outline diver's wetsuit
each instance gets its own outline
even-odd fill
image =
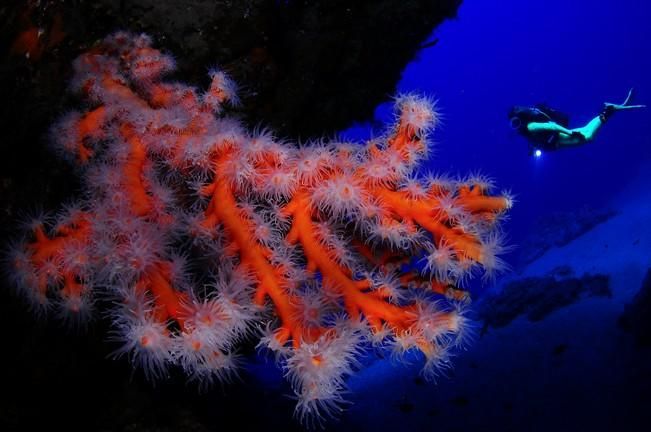
[[[525,137],[529,143],[529,147],[532,154],[534,150],[551,151],[557,150],[560,146],[561,136],[561,131],[552,129],[540,128],[530,130],[529,125],[533,123],[555,123],[566,128],[569,123],[568,116],[543,104],[539,104],[533,107],[523,106],[514,106],[509,114],[512,122],[512,127]]]
[[[567,132],[561,130],[542,128],[533,128],[533,130],[529,129],[529,124],[538,122],[537,120],[529,121],[520,129],[521,133],[527,138],[530,143],[530,151],[539,150],[548,152],[556,150],[562,147],[581,145],[588,141],[586,134],[591,132],[591,130],[595,131],[609,119],[615,111],[614,107],[610,105],[606,105],[600,114],[587,125],[583,128],[567,130],[567,122],[564,124],[556,123],[564,127]],[[589,135],[594,136],[594,132]],[[594,125],[595,120],[598,124]],[[550,123],[548,121],[542,123]]]
[[[509,113],[512,128],[525,137],[529,143],[530,153],[539,156],[541,151],[554,151],[562,148],[578,146],[593,140],[600,129],[616,111],[630,109],[645,108],[646,105],[630,105],[633,94],[632,88],[622,104],[605,103],[601,113],[588,122],[584,127],[569,129],[569,117],[566,115],[543,104],[539,104],[535,106],[513,106]]]
[[[522,134],[528,139],[531,144],[531,150],[537,149],[545,151],[550,151],[557,150],[559,147],[560,132],[556,131],[541,130],[539,131],[529,131],[526,124],[523,129]]]

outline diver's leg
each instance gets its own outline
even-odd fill
[[[598,116],[594,118],[584,126],[580,128],[571,129],[573,133],[579,133],[583,138],[584,142],[588,142],[593,140],[596,136],[597,133],[606,121],[607,117],[603,117],[603,113]]]
[[[619,104],[611,103],[604,103],[604,107],[601,113],[581,128],[576,128],[571,130],[571,134],[561,132],[559,135],[558,146],[562,147],[577,146],[593,140],[598,132],[614,112],[618,111],[643,108],[647,105],[631,105],[633,94],[633,88],[628,93],[626,98],[623,103]]]
[[[594,118],[583,127],[571,129],[570,134],[566,133],[559,133],[558,142],[558,147],[573,147],[582,145],[593,140],[598,132],[605,122],[605,120],[600,113],[600,115]]]
[[[633,95],[633,89],[630,89],[626,98],[623,103],[619,104],[609,103],[604,103],[604,108],[600,114],[583,127],[571,130],[574,134],[579,132],[584,138],[585,142],[592,141],[595,137],[597,133],[606,121],[611,117],[614,112],[619,111],[632,109],[645,108],[645,105],[630,105]]]

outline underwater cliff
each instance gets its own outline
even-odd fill
[[[478,315],[477,339],[458,359],[449,376],[440,378],[435,387],[425,386],[413,366],[399,372],[389,362],[377,362],[355,378],[351,386],[356,392],[355,405],[345,417],[346,425],[359,430],[431,430],[433,423],[443,430],[498,430],[509,431],[590,430],[644,430],[651,394],[651,353],[648,336],[651,328],[648,275],[651,268],[651,210],[650,177],[643,175],[631,180],[621,195],[614,197],[610,204],[619,210],[616,214],[563,245],[550,247],[538,258],[501,281],[474,305]]]

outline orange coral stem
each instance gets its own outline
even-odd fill
[[[171,284],[164,268],[164,263],[158,263],[145,273],[136,284],[135,289],[142,293],[149,291],[152,295],[156,304],[155,315],[156,319],[160,322],[165,322],[170,318],[174,320],[183,328],[184,324],[184,320],[182,317],[182,302],[185,298],[184,294],[174,289]]]
[[[302,326],[294,320],[295,308],[291,301],[291,297],[285,288],[279,272],[271,266],[267,258],[270,252],[251,237],[252,228],[250,221],[246,220],[239,209],[231,188],[227,181],[215,178],[214,194],[206,213],[206,219],[212,222],[217,221],[221,222],[239,251],[241,265],[250,268],[256,275],[259,281],[255,296],[256,303],[262,304],[267,294],[272,301],[283,326],[288,331],[279,333],[278,339],[282,343],[286,342],[291,334],[294,346],[298,346],[303,338],[310,335],[304,334]],[[222,163],[229,159],[225,157]]]
[[[305,255],[308,259],[308,267],[312,266],[320,271],[324,280],[331,283],[334,289],[339,290],[343,296],[347,312],[355,319],[361,311],[367,318],[380,319],[399,329],[405,329],[411,317],[409,310],[386,302],[371,292],[364,292],[369,286],[369,280],[354,281],[348,276],[349,271],[339,266],[331,257],[329,252],[321,245],[316,236],[311,215],[311,208],[308,196],[305,191],[298,191],[284,211],[293,217],[292,227],[287,236],[287,241],[292,244],[300,242],[303,247]]]
[[[495,196],[473,195],[469,193],[467,194],[462,194],[457,198],[457,202],[466,210],[472,213],[483,213],[487,212],[496,213],[506,210],[508,207],[507,200],[503,197]]]
[[[385,188],[375,188],[373,193],[381,199],[383,204],[393,212],[404,220],[409,221],[413,221],[432,234],[439,243],[442,240],[454,248],[458,256],[480,262],[481,256],[481,245],[476,238],[457,229],[447,227],[441,221],[436,219],[437,210],[439,206],[438,201],[434,199],[411,199],[405,193],[401,192],[392,191]]]
[[[147,191],[143,177],[143,172],[144,166],[147,160],[147,154],[145,146],[139,136],[130,124],[123,124],[120,128],[120,132],[129,145],[130,151],[128,159],[124,165],[123,170],[125,186],[129,191],[129,197],[131,201],[131,206],[135,214],[139,216],[145,216],[151,212],[151,198]]]
[[[60,252],[69,242],[77,240],[83,243],[89,234],[91,227],[88,221],[82,219],[74,223],[74,227],[68,228],[64,234],[49,238],[44,232],[42,226],[37,227],[34,233],[36,238],[34,242],[30,244],[30,248],[33,252],[32,261],[35,263],[40,263]]]

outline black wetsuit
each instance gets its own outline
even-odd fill
[[[542,130],[530,131],[527,126],[532,123],[543,123],[554,122],[564,127],[568,126],[569,120],[568,116],[543,104],[539,104],[534,107],[526,107],[520,106],[514,107],[511,113],[511,120],[515,119],[519,120],[519,124],[517,128],[518,132],[528,140],[531,153],[535,150],[552,151],[559,149],[560,132],[551,130]]]
[[[525,124],[521,132],[532,144],[533,148],[538,149],[545,151],[550,151],[557,150],[559,147],[560,132],[556,131],[543,130],[531,132]]]

